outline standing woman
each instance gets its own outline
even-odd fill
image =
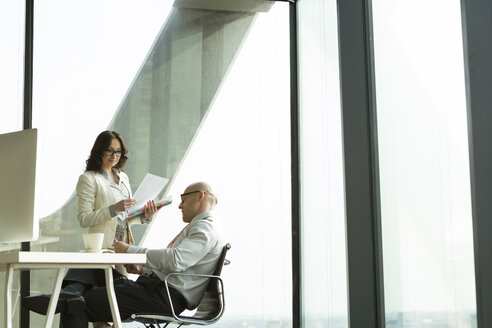
[[[134,243],[129,227],[130,223],[135,223],[128,221],[126,211],[134,205],[136,201],[132,199],[132,195],[128,176],[122,170],[127,160],[127,149],[120,135],[113,131],[104,131],[97,137],[90,154],[89,158],[86,162],[86,170],[79,178],[76,189],[78,202],[77,207],[78,211],[77,217],[81,227],[89,229],[89,233],[104,233],[104,238],[102,248],[111,248],[115,241],[113,236],[119,241]],[[132,221],[138,220],[140,224],[151,219],[157,211],[154,201],[148,201],[145,212],[139,217],[132,219]]]

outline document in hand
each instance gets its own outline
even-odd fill
[[[172,203],[172,198],[171,196],[154,203],[156,204],[157,209],[159,209]],[[144,212],[145,208],[145,205],[144,207],[128,213],[128,218],[130,218],[140,214]]]
[[[128,213],[132,213],[137,211],[144,207],[148,200],[154,200],[167,184],[169,180],[165,178],[151,174],[152,173],[147,173],[139,186],[133,196],[136,201],[136,203],[133,207],[128,210]]]

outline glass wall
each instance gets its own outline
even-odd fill
[[[34,125],[39,131],[39,164],[43,175],[39,185],[41,221],[41,235],[38,249],[50,251],[79,251],[82,247],[81,229],[76,218],[75,186],[97,134],[108,128],[120,132],[130,151],[125,169],[134,192],[147,172],[171,179],[161,196],[172,196],[175,202],[161,211],[149,228],[144,243],[151,247],[162,247],[182,228],[178,209],[179,195],[190,182],[207,180],[219,193],[218,216],[222,218],[232,249],[228,254],[232,264],[224,269],[227,309],[223,319],[213,327],[291,327],[290,155],[288,27],[288,4],[278,3],[265,13],[218,11],[172,7],[172,1],[114,1],[79,3],[52,0],[35,4]],[[53,282],[53,273],[42,270],[31,273],[31,293],[49,292]],[[32,313],[31,325],[40,325],[44,317]]]
[[[25,1],[18,0],[12,1],[2,1],[0,4],[0,43],[2,50],[0,53],[0,133],[4,133],[17,131],[23,129],[23,91],[24,67]]]
[[[0,1],[0,44],[1,48],[0,55],[0,134],[23,130],[23,104],[24,68],[25,12],[25,1],[22,0]],[[13,320],[18,322],[19,294],[19,273],[15,272],[13,283],[12,305],[14,313]],[[10,251],[13,248],[20,248],[20,243],[0,243],[0,252]],[[4,320],[4,311],[0,311],[0,323]],[[0,272],[0,280],[4,282],[5,272]],[[0,289],[1,296],[4,292],[4,284],[1,284]]]
[[[347,327],[347,304],[344,195],[339,73],[337,25],[337,1],[310,0],[298,2],[299,105],[300,116],[301,194],[301,205],[302,317],[303,327],[325,328],[336,328]]]
[[[44,217],[58,209],[72,194],[78,177],[84,170],[86,160],[96,136],[108,127],[143,63],[170,11],[172,3],[167,1],[148,0],[142,1],[93,1],[71,2],[56,0],[35,2],[35,18],[33,98],[33,127],[38,128],[39,140],[39,162],[43,175],[40,181],[42,193],[40,216]],[[60,158],[60,150],[66,160],[53,165],[54,159]],[[52,191],[53,179],[57,180],[56,193]],[[63,179],[56,179],[61,169],[63,173]]]
[[[447,0],[419,1],[373,0],[373,14],[380,174],[386,320],[386,327],[476,327],[475,293],[469,168],[461,23],[460,2]]]
[[[169,193],[176,196],[183,191],[190,182],[204,180],[212,184],[219,196],[217,215],[221,220],[232,248],[228,255],[233,264],[224,268],[226,307],[226,315],[214,327],[291,327],[291,251],[290,228],[291,224],[290,185],[289,65],[288,57],[281,55],[288,52],[288,12],[286,4],[277,4],[266,14],[259,14],[219,91],[213,104],[178,172]],[[164,240],[170,240],[183,226],[176,203],[166,210],[156,222],[146,243],[156,247]]]
[[[177,201],[165,209],[155,221],[144,244],[149,247],[162,247],[163,240],[167,243],[183,226],[179,209],[179,194],[193,181],[208,181],[218,194],[219,201],[216,213],[225,229],[228,241],[233,245],[227,256],[232,265],[225,267],[222,274],[225,280],[226,312],[222,319],[210,327],[291,327],[291,283],[291,251],[290,154],[289,59],[285,54],[289,52],[288,29],[288,6],[278,2],[268,13],[258,14],[220,87],[183,160],[168,191]]]

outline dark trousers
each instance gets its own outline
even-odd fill
[[[124,320],[128,319],[133,313],[158,313],[164,315],[171,315],[171,308],[167,298],[164,284],[157,276],[146,276],[142,275],[135,282],[131,280],[126,280],[114,286],[116,297],[121,318]],[[109,322],[113,321],[108,298],[106,287],[97,287],[86,291],[83,295],[85,300],[85,310],[74,313],[61,313],[60,327],[67,328],[88,328],[88,322]],[[186,302],[182,295],[175,290],[171,288],[170,292],[175,313],[180,314],[186,307]]]
[[[95,286],[100,287],[106,286],[105,279],[105,271],[102,269],[69,269],[67,273],[64,278],[62,285],[63,288],[67,286],[71,283],[76,282],[81,283],[87,286],[87,289],[91,288]],[[113,269],[113,279],[115,284],[119,284],[122,279],[127,279],[122,274]]]

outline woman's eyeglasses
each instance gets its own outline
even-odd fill
[[[122,157],[120,156],[124,153],[123,152],[122,150],[117,150],[117,151],[110,149],[106,149],[103,151],[105,155],[110,156],[116,155],[114,156],[118,157]]]

